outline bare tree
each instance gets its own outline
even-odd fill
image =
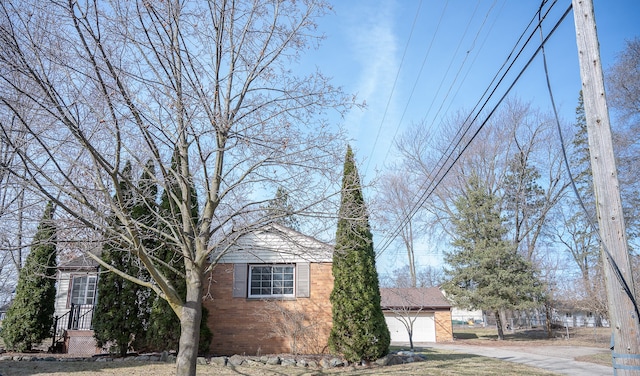
[[[626,42],[625,48],[619,53],[615,62],[607,71],[606,78],[608,103],[614,119],[613,128],[614,149],[616,156],[623,208],[629,241],[632,247],[638,248],[640,236],[640,199],[638,195],[640,181],[637,177],[640,172],[640,165],[638,161],[640,125],[640,38],[638,37]]]
[[[383,287],[403,288],[416,287],[438,287],[444,280],[444,272],[441,268],[430,266],[418,267],[416,271],[416,282],[414,286],[409,264],[394,270],[382,278]]]
[[[377,199],[374,205],[374,220],[377,224],[381,232],[389,242],[382,245],[388,247],[391,243],[391,239],[399,239],[406,252],[410,279],[410,287],[417,287],[417,277],[415,253],[416,227],[420,220],[420,213],[414,209],[419,209],[419,188],[410,181],[411,176],[401,172],[390,172],[382,177],[378,183],[377,193]]]
[[[423,208],[431,215],[432,225],[450,235],[450,224],[455,212],[452,204],[454,198],[462,195],[465,182],[472,173],[478,176],[486,187],[501,200],[500,207],[506,217],[508,212],[511,219],[510,236],[521,252],[527,259],[535,262],[538,242],[546,235],[545,228],[549,225],[548,217],[568,185],[562,178],[563,168],[556,142],[555,128],[546,116],[529,104],[513,99],[504,103],[500,110],[491,117],[472,141],[471,136],[478,125],[469,125],[470,117],[461,111],[442,125],[443,131],[436,137],[422,126],[414,127],[403,135],[398,147],[407,165],[407,171],[414,171],[425,182],[422,186],[424,191]],[[463,132],[469,126],[470,132]],[[530,194],[535,191],[535,198]]]
[[[5,113],[0,113],[0,123],[2,123],[2,130],[0,134],[0,193],[0,305],[6,304],[11,298],[12,293],[15,288],[18,274],[23,265],[27,251],[30,247],[29,240],[34,235],[38,222],[37,213],[42,212],[44,203],[37,195],[30,191],[28,185],[24,184],[24,170],[20,168],[18,154],[10,144],[17,144],[26,145],[25,133],[16,120],[15,116]],[[14,176],[11,171],[22,174],[18,177]]]
[[[323,120],[328,111],[342,112],[354,103],[317,70],[303,77],[297,64],[300,53],[318,43],[314,20],[325,13],[328,5],[319,1],[240,1],[176,2],[124,1],[102,2],[7,1],[0,3],[0,104],[3,112],[13,115],[29,137],[29,148],[13,141],[9,146],[18,154],[25,182],[57,205],[68,247],[84,250],[104,267],[123,277],[147,287],[169,302],[182,324],[176,372],[181,375],[195,375],[204,276],[239,236],[268,222],[261,209],[277,186],[285,186],[300,219],[328,215],[326,198],[335,194],[343,145],[340,132]],[[135,177],[145,170],[169,197],[171,217],[164,216],[155,202],[144,202],[159,224],[155,229],[127,214],[125,199],[118,181],[138,189],[120,173],[125,160],[131,161]],[[112,268],[93,253],[106,238],[114,238],[140,260],[149,273],[150,280],[141,280]],[[183,274],[187,298],[183,299],[160,266],[168,267],[142,239],[151,231],[163,243],[177,250],[176,258],[183,261],[176,273]],[[117,218],[125,230],[116,232],[106,225],[108,216]],[[196,189],[200,209],[197,216],[192,216],[192,189]],[[8,167],[13,177],[23,177],[17,168]],[[145,166],[150,159],[155,166],[155,173]]]

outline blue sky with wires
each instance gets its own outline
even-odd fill
[[[544,111],[551,111],[541,53],[537,54],[525,71],[524,66],[544,39],[554,30],[545,45],[545,50],[554,97],[561,115],[565,120],[572,121],[580,87],[580,81],[573,12],[560,21],[571,4],[571,0],[545,1],[542,10],[542,37],[536,28],[541,1],[483,0],[360,0],[338,1],[333,2],[334,13],[320,20],[319,28],[327,37],[320,49],[306,56],[302,63],[316,65],[349,93],[354,93],[368,106],[363,110],[357,109],[335,122],[342,122],[349,133],[365,183],[370,182],[389,160],[394,159],[393,140],[412,124],[423,121],[436,131],[443,120],[459,110],[470,110],[484,104],[488,110],[495,106],[519,72],[523,72],[509,95],[530,102]],[[623,48],[625,41],[640,36],[640,2],[632,0],[594,0],[603,67],[608,67]],[[505,79],[499,86],[491,81],[503,74]],[[505,63],[512,64],[510,72],[501,67]],[[485,91],[495,89],[495,94],[489,98]],[[520,58],[513,58],[521,50]]]
[[[536,13],[540,6],[539,1],[479,0],[420,1],[416,0],[350,0],[334,2],[334,13],[321,20],[320,29],[327,37],[320,49],[306,57],[337,83],[367,103],[366,109],[352,111],[343,121],[351,137],[365,176],[373,177],[376,168],[382,168],[394,137],[409,125],[425,119],[430,126],[437,127],[441,119],[460,109],[471,109],[478,102],[521,35],[533,31],[526,26],[533,20],[537,23]],[[573,116],[580,84],[573,15],[571,11],[547,42],[546,51],[556,102],[564,116]],[[604,67],[608,67],[624,45],[624,41],[640,35],[640,3],[632,0],[617,1],[595,0],[594,5]],[[511,93],[542,108],[549,107],[541,57],[539,53]],[[545,38],[570,4],[570,0],[554,1],[548,0],[543,10],[551,9],[542,24]],[[534,36],[502,86],[497,89],[496,97],[502,93],[540,43],[540,35],[534,31]]]

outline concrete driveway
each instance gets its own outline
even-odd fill
[[[416,347],[442,349],[495,358],[507,361],[525,364],[530,366],[547,370],[563,375],[584,376],[606,376],[613,375],[613,368],[585,362],[574,361],[575,357],[600,353],[609,353],[608,349],[573,346],[498,346],[494,347],[449,343],[421,343],[415,345]],[[397,344],[402,345],[409,347],[408,344]]]

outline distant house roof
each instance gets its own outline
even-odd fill
[[[90,270],[97,269],[99,265],[95,260],[88,256],[83,254],[74,258],[69,261],[58,266],[58,270]]]
[[[381,298],[381,307],[384,309],[400,309],[407,310],[424,309],[451,308],[452,306],[443,295],[439,288],[435,287],[428,288],[380,288]]]

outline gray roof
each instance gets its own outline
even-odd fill
[[[76,270],[97,269],[99,264],[94,260],[90,257],[84,254],[74,258],[69,261],[58,266],[58,269],[63,270]]]
[[[384,309],[426,309],[451,308],[452,306],[441,292],[439,288],[435,287],[428,288],[380,288],[381,298],[381,307]]]

